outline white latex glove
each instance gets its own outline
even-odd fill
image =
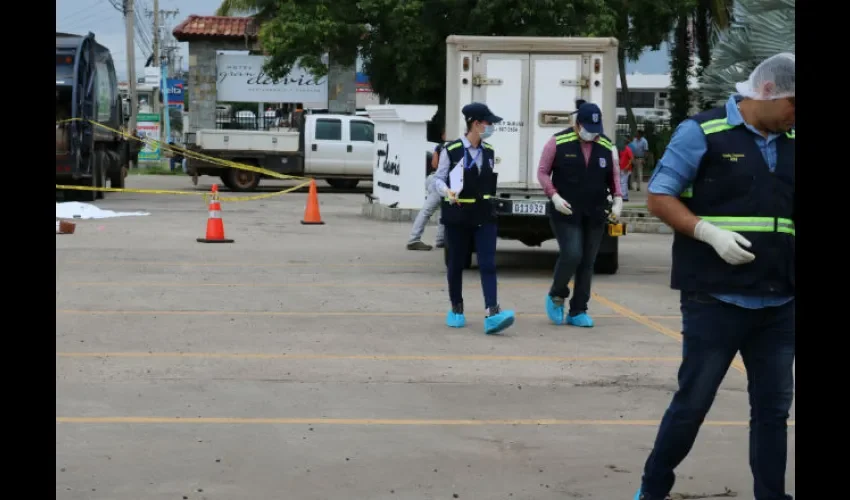
[[[611,211],[615,219],[619,219],[622,211],[623,205],[623,201],[621,196],[615,196],[613,199],[613,203]]]
[[[556,192],[551,198],[554,205],[555,209],[565,215],[572,215],[571,205],[558,194]]]
[[[694,232],[695,239],[702,241],[712,246],[716,252],[723,260],[732,265],[738,265],[751,262],[755,259],[755,255],[745,250],[741,247],[751,248],[751,244],[748,240],[738,233],[719,228],[704,220],[700,220],[695,227]]]
[[[454,191],[450,190],[446,190],[446,195],[449,199],[450,203],[456,204],[460,204],[458,201],[457,195]]]

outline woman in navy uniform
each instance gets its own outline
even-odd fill
[[[497,236],[496,215],[492,198],[496,195],[497,175],[494,171],[494,148],[482,140],[493,135],[495,124],[503,120],[491,112],[484,103],[470,103],[462,109],[468,131],[463,137],[447,143],[441,153],[434,181],[436,190],[443,197],[441,208],[441,222],[445,227],[445,238],[448,249],[447,273],[451,308],[447,315],[446,324],[450,327],[459,328],[465,326],[465,320],[462,293],[462,275],[473,240],[476,248],[486,311],[484,329],[486,334],[497,334],[514,324],[514,311],[501,310],[497,300],[497,286],[495,256]]]

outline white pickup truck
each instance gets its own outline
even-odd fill
[[[504,120],[495,126],[496,132],[486,140],[496,149],[495,167],[498,177],[496,207],[499,216],[498,237],[506,239],[518,240],[528,246],[538,246],[553,237],[547,213],[547,199],[537,179],[537,168],[546,142],[556,133],[572,126],[576,100],[581,99],[597,104],[601,108],[604,131],[614,138],[616,119],[617,39],[603,38],[463,36],[452,35],[447,38],[446,137],[451,138],[459,137],[465,129],[461,108],[471,102],[482,102]],[[605,233],[596,262],[596,272],[612,274],[618,271],[618,239]]]
[[[187,135],[187,149],[209,156],[255,166],[282,174],[311,177],[326,180],[333,188],[352,189],[362,180],[371,180],[377,157],[374,122],[365,117],[353,115],[305,114],[300,132],[284,128],[268,130],[235,130],[203,129]],[[208,175],[220,177],[225,186],[234,191],[254,191],[263,176],[253,172],[231,168],[195,159],[187,159],[187,173],[192,176]]]

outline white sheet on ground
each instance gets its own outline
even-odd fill
[[[73,218],[84,219],[99,219],[130,216],[146,216],[150,213],[144,212],[117,212],[109,210],[104,210],[92,204],[76,202],[56,202],[56,218],[73,219]]]

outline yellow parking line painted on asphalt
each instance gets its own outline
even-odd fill
[[[679,342],[683,341],[681,333],[673,330],[652,320],[647,316],[642,315],[626,307],[600,295],[595,292],[591,294],[596,301],[621,315],[629,318]],[[747,373],[741,360],[736,358],[732,364],[733,368],[743,374]]]
[[[116,287],[129,288],[145,287],[168,288],[271,288],[293,287],[314,288],[363,288],[367,287],[378,288],[384,287],[397,288],[424,288],[428,287],[447,288],[446,281],[426,283],[369,282],[350,282],[346,283],[334,282],[302,282],[280,283],[224,283],[184,282],[113,282],[70,282],[72,286]],[[549,290],[551,282],[501,282],[497,285],[501,288],[537,288]],[[642,288],[647,285],[631,284],[600,284],[595,286],[605,288]]]
[[[322,418],[238,418],[214,417],[68,417],[56,416],[56,423],[79,424],[236,424],[292,425],[385,426],[646,426],[655,427],[659,425],[659,420],[579,420],[557,419],[390,419]],[[715,421],[705,420],[702,425],[712,427],[748,427],[749,421]],[[795,421],[788,421],[789,426],[795,426]]]
[[[356,267],[379,268],[418,267],[435,267],[440,266],[444,268],[443,261],[425,262],[402,262],[368,263],[352,262],[340,264],[335,264],[315,261],[307,262],[274,263],[236,262],[161,261],[145,261],[123,260],[106,261],[86,260],[57,260],[57,264],[88,264],[100,266],[114,264],[123,266],[132,265],[152,265],[198,267],[234,267],[263,269],[268,268],[296,268],[307,267],[340,268]]]
[[[440,312],[382,312],[360,311],[217,311],[195,310],[93,310],[71,309],[57,309],[55,314],[78,315],[135,315],[166,316],[170,315],[177,316],[239,316],[260,317],[264,316],[301,317],[317,317],[321,316],[342,317],[444,317],[446,313]],[[627,318],[620,314],[593,314],[594,318],[608,319]],[[515,313],[521,317],[533,317],[540,318],[547,316],[542,313]],[[679,318],[679,316],[644,316],[651,319],[672,319]]]
[[[679,362],[681,357],[647,357],[601,356],[572,357],[566,356],[521,356],[499,355],[345,355],[302,353],[225,353],[203,352],[58,352],[56,356],[67,358],[195,358],[212,359],[305,360],[363,360],[386,361],[505,361],[528,362]]]
[[[244,262],[209,262],[187,261],[146,261],[124,260],[108,260],[104,261],[98,260],[63,259],[55,262],[59,264],[90,264],[100,267],[111,264],[124,266],[131,265],[151,265],[197,267],[232,267],[264,269],[269,268],[296,268],[311,267],[334,268],[346,268],[350,267],[365,268],[435,267],[439,267],[444,270],[445,266],[442,259],[429,262],[416,261],[402,262],[365,262],[331,263],[312,261],[280,263]],[[664,267],[652,267],[630,268],[626,269],[621,267],[620,269],[635,272],[665,270],[670,270]]]
[[[57,309],[56,314],[81,315],[139,315],[162,316],[170,315],[181,316],[260,316],[311,317],[329,316],[336,317],[445,317],[445,312],[381,312],[359,311],[226,311],[182,310],[95,310]],[[545,314],[516,313],[518,317],[545,317]],[[594,315],[594,317],[605,318],[622,318],[622,315]]]

